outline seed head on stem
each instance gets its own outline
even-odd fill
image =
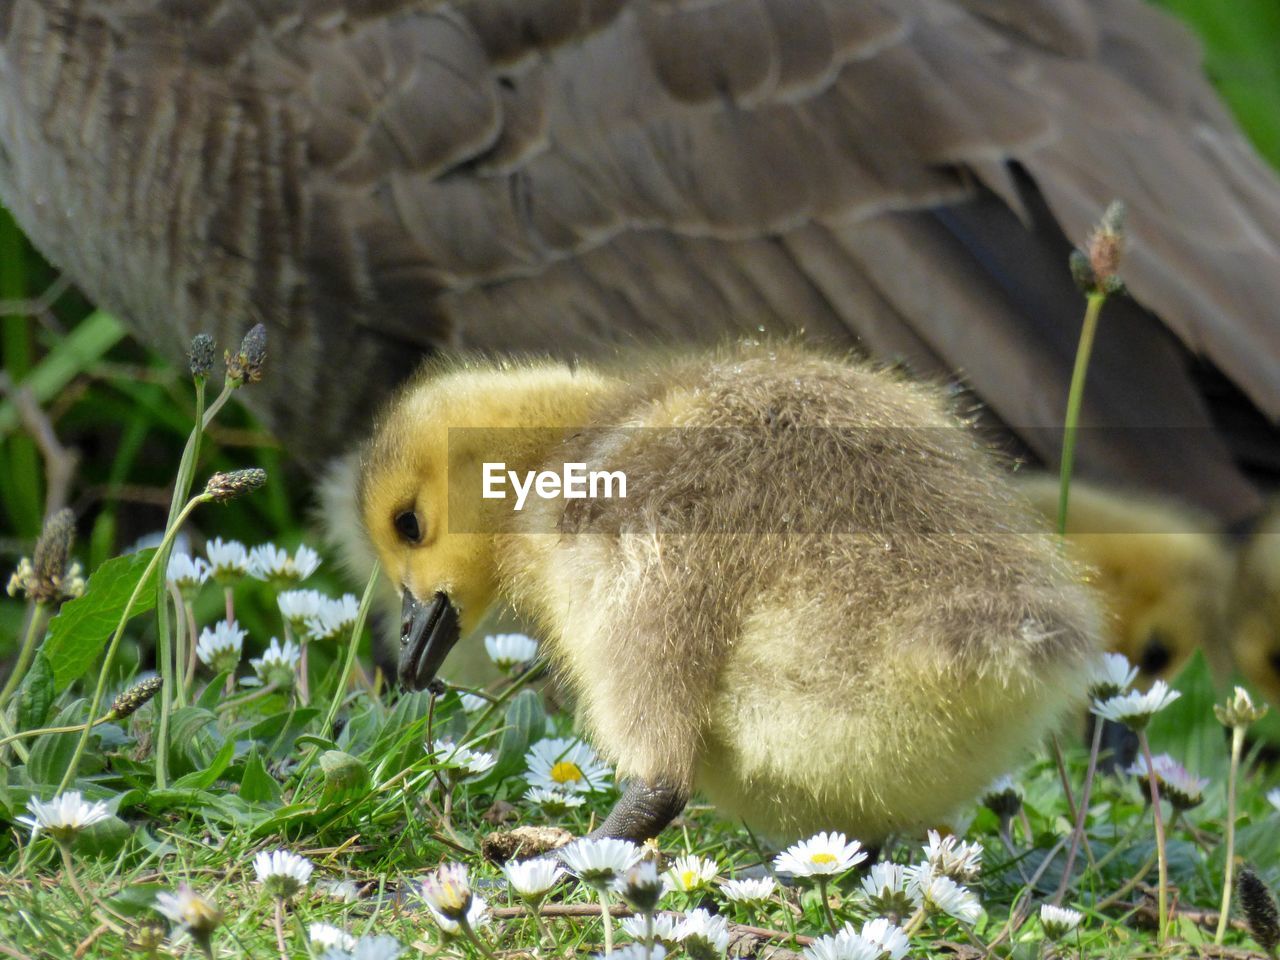
[[[213,366],[215,355],[215,344],[213,339],[209,334],[199,333],[192,338],[188,354],[188,362],[190,371],[194,379],[201,380],[206,379]]]
[[[145,679],[131,686],[114,698],[110,712],[112,719],[123,719],[129,717],[153,698],[160,690],[162,686],[162,677],[154,676]]]
[[[1232,737],[1227,796],[1226,851],[1223,887],[1218,924],[1215,931],[1214,942],[1217,946],[1223,943],[1229,919],[1235,862],[1235,839],[1236,805],[1238,775],[1247,727],[1265,716],[1268,711],[1267,704],[1255,705],[1247,690],[1237,685],[1232,695],[1225,703],[1215,705],[1214,710],[1218,721],[1232,731]]]
[[[206,484],[205,495],[214,502],[223,503],[258,489],[266,483],[267,476],[266,471],[260,468],[247,468],[224,472],[219,472],[212,474]]]
[[[1274,957],[1277,945],[1280,945],[1280,915],[1275,900],[1267,886],[1253,870],[1246,868],[1241,871],[1236,886],[1245,920],[1253,937],[1268,954]]]
[[[236,354],[226,353],[227,380],[237,384],[256,383],[263,378],[267,353],[267,342],[266,329],[263,324],[257,324],[246,333]]]
[[[23,558],[8,583],[7,591],[10,596],[24,595],[37,604],[55,604],[80,596],[83,592],[85,584],[79,564],[69,560],[75,533],[74,513],[67,508],[55,513],[47,520],[35,546],[33,559]]]

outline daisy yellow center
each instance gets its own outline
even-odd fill
[[[570,761],[560,761],[553,766],[550,773],[551,779],[560,784],[581,781],[585,778],[580,768],[574,763]]]
[[[838,860],[834,855],[828,852],[820,852],[810,855],[811,862],[815,864],[829,864],[834,863]]]
[[[697,874],[692,870],[686,870],[681,873],[681,884],[686,888],[691,887],[697,880]]]

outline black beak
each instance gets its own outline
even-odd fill
[[[416,691],[425,689],[430,685],[444,660],[461,635],[457,611],[445,593],[439,591],[429,604],[423,604],[406,590],[402,608],[402,628],[399,676],[402,685]]]

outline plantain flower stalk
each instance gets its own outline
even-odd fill
[[[1267,705],[1256,706],[1245,689],[1237,685],[1231,698],[1224,703],[1214,707],[1215,714],[1220,723],[1232,730],[1231,755],[1228,783],[1226,833],[1226,860],[1219,918],[1214,937],[1215,946],[1223,943],[1229,918],[1233,883],[1238,772],[1247,726],[1263,717],[1268,711]]]
[[[1125,206],[1116,200],[1106,209],[1097,227],[1087,240],[1085,250],[1075,250],[1070,259],[1070,268],[1077,285],[1086,297],[1086,309],[1068,393],[1061,458],[1059,507],[1057,528],[1060,535],[1066,533],[1070,481],[1073,471],[1077,430],[1088,368],[1101,310],[1109,296],[1122,292],[1124,288],[1119,272],[1126,240],[1124,227]]]
[[[6,586],[9,596],[25,595],[31,602],[24,636],[15,665],[0,692],[0,715],[28,671],[33,660],[47,615],[65,600],[74,599],[83,593],[85,584],[79,564],[69,559],[75,532],[74,513],[64,508],[49,517],[37,541],[32,559],[22,558]]]
[[[237,356],[242,376],[233,378],[228,360],[228,376],[218,397],[206,408],[205,388],[214,346],[210,337],[198,333],[191,343],[189,360],[196,396],[194,424],[182,454],[166,524],[166,537],[157,552],[160,569],[167,570],[172,546],[172,535],[181,524],[180,516],[191,492],[204,430],[238,386],[261,378],[266,352],[265,328],[258,324],[246,337]],[[175,700],[180,704],[185,701],[185,688],[178,675],[182,665],[176,663],[171,641],[167,588],[162,577],[157,585],[156,605],[158,658],[163,682],[155,755],[155,764],[157,787],[164,789],[168,783],[168,760],[169,720]],[[221,500],[245,491],[243,482],[222,479],[210,489],[208,485],[202,498]],[[176,608],[176,616],[183,616],[182,608]],[[257,375],[250,378],[250,369]],[[215,473],[215,478],[227,476]]]

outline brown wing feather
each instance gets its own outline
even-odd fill
[[[35,240],[93,296],[174,354],[197,328],[229,340],[254,319],[271,323],[289,368],[256,393],[280,434],[315,456],[337,447],[423,350],[442,345],[589,353],[639,339],[711,340],[730,332],[802,328],[814,338],[851,340],[930,375],[957,371],[1030,446],[1052,460],[1054,443],[1036,433],[1060,416],[1080,305],[1060,272],[1066,238],[1079,242],[1111,198],[1129,202],[1133,241],[1125,273],[1137,305],[1108,308],[1086,409],[1094,422],[1139,428],[1173,424],[1189,429],[1180,442],[1086,443],[1085,469],[1152,482],[1229,514],[1250,511],[1256,501],[1206,412],[1191,351],[1209,358],[1273,420],[1280,412],[1280,338],[1273,334],[1280,289],[1280,187],[1241,138],[1201,75],[1195,43],[1169,19],[1134,0],[478,0],[325,0],[0,0],[0,193]]]

